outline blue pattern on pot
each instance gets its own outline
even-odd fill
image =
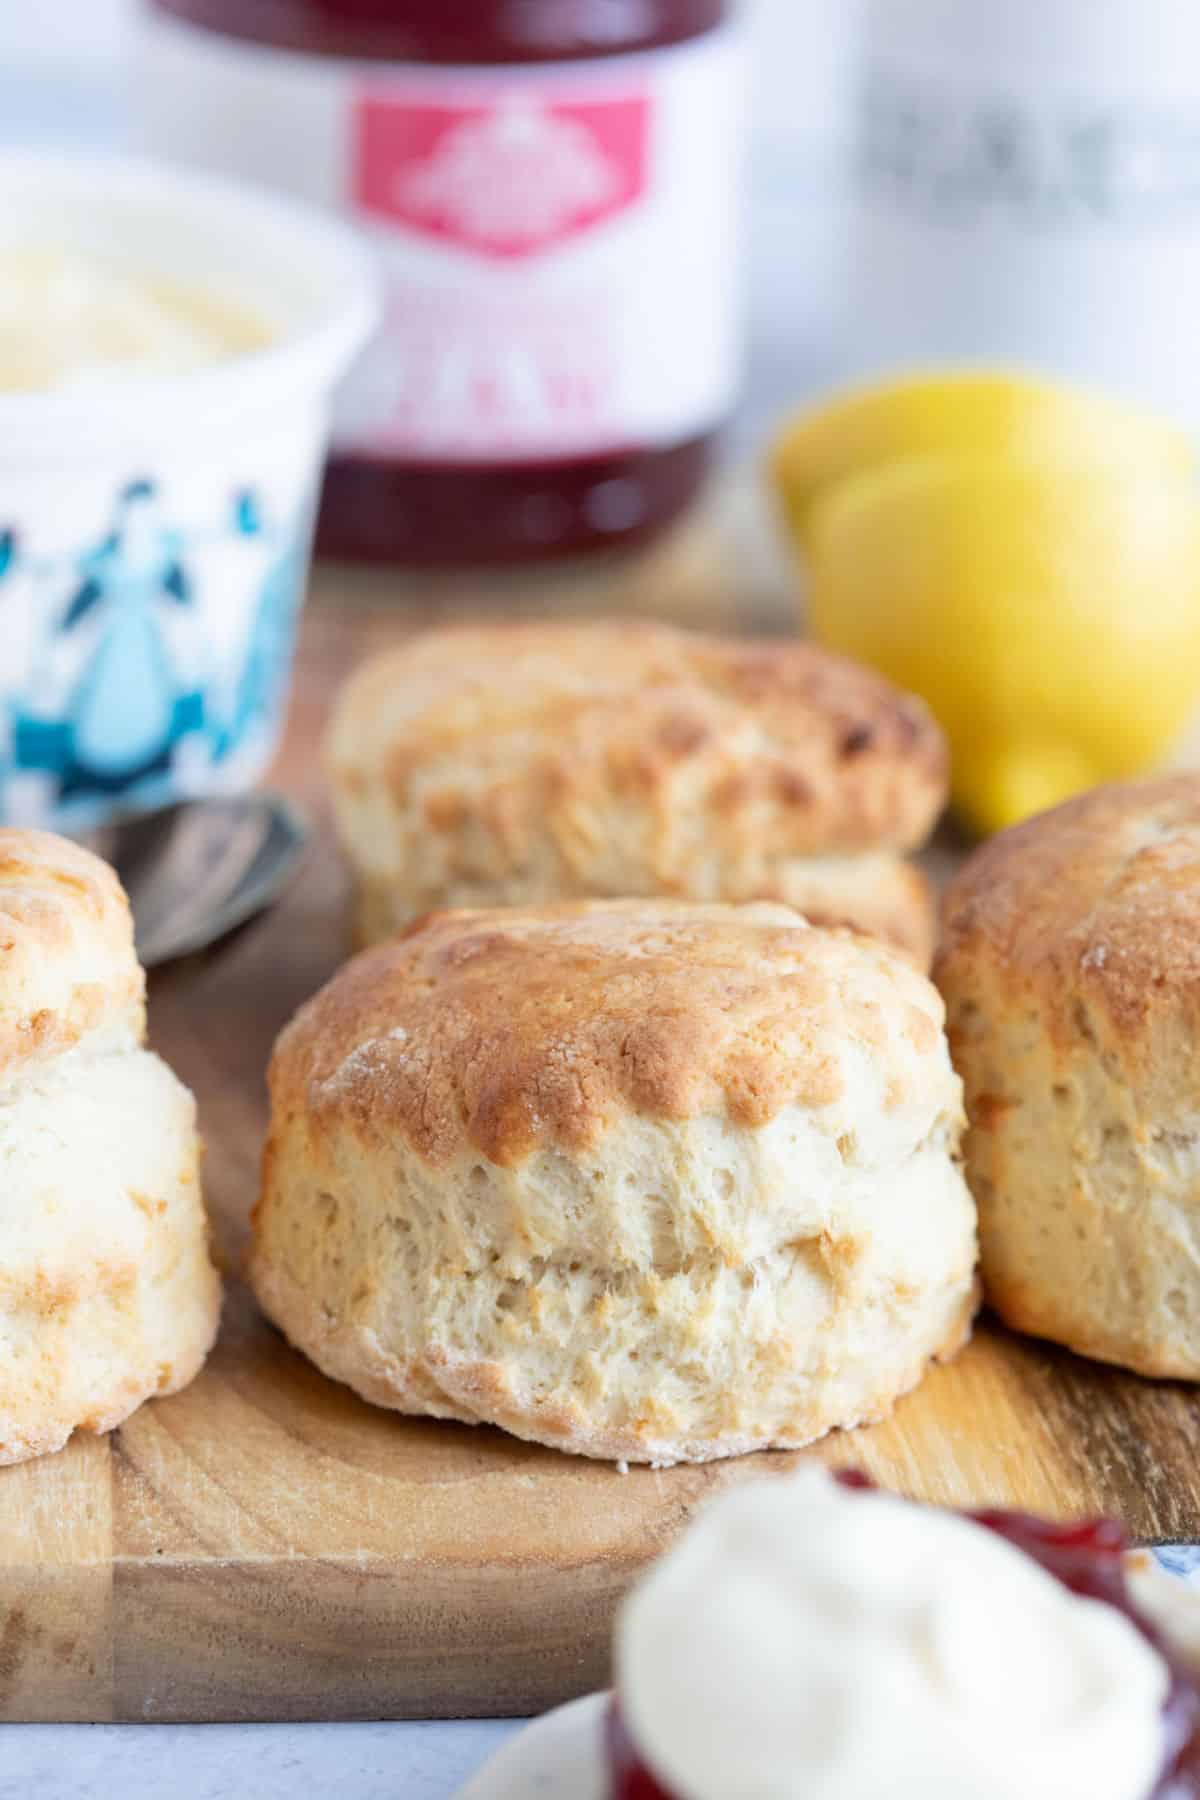
[[[1200,1544],[1170,1544],[1154,1546],[1151,1551],[1157,1561],[1170,1573],[1188,1581],[1194,1585],[1200,1585]]]
[[[0,628],[7,596],[33,613],[23,672],[6,683],[9,743],[0,765],[0,811],[6,819],[76,826],[115,810],[156,805],[195,792],[246,785],[270,753],[278,726],[307,557],[310,506],[298,518],[276,519],[252,486],[230,492],[224,516],[181,523],[171,516],[156,482],[142,476],[125,483],[113,498],[111,516],[98,538],[69,553],[25,553],[18,528],[0,531]]]

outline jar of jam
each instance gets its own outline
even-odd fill
[[[699,490],[734,396],[738,357],[736,254],[739,86],[731,0],[145,0],[139,90],[149,144],[155,151],[271,184],[352,215],[375,245],[384,293],[384,324],[341,394],[317,533],[326,553],[417,564],[506,563],[646,539],[672,520]]]

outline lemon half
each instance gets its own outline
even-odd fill
[[[1160,757],[1185,724],[1200,693],[1200,504],[1191,474],[1169,467],[1070,466],[958,448],[954,453],[908,457],[841,480],[807,519],[810,621],[819,640],[871,664],[929,701],[951,742],[953,799],[966,822],[979,831],[995,830],[1097,782],[1132,774]]]
[[[910,375],[895,381],[848,390],[783,427],[768,452],[769,473],[794,534],[806,544],[814,505],[843,478],[900,457],[960,451],[1010,455],[1021,460],[1142,464],[1182,472],[1195,468],[1195,448],[1186,433],[1109,395],[999,370],[964,370]]]

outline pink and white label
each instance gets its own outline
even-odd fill
[[[537,255],[601,224],[638,202],[645,190],[652,95],[641,93],[594,102],[546,104],[519,89],[500,93],[489,103],[450,105],[409,104],[387,92],[363,95],[357,110],[356,202],[364,212],[416,234],[430,236],[486,258],[515,259]]]
[[[637,58],[632,75],[618,65],[479,73],[467,79],[416,73],[364,84],[355,97],[352,198],[377,247],[386,287],[385,327],[348,390],[341,428],[372,449],[432,462],[549,459],[681,439],[716,422],[730,401],[733,363],[732,168],[727,44],[721,40],[696,49]],[[715,130],[723,154],[720,165],[708,133]]]
[[[545,461],[680,442],[716,425],[732,406],[737,372],[736,190],[740,88],[736,42],[726,30],[668,50],[582,63],[456,70],[303,57],[230,42],[166,19],[155,26],[146,85],[158,145],[332,205],[356,219],[376,252],[384,290],[384,322],[339,395],[334,438],[342,449],[429,464]]]

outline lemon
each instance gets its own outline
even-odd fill
[[[1001,371],[982,370],[911,375],[895,381],[846,391],[783,427],[769,451],[769,472],[791,528],[801,543],[807,540],[812,509],[819,498],[847,476],[903,456],[956,451],[1010,454],[1021,459],[1148,464],[1182,472],[1195,468],[1194,446],[1183,432],[1106,394]]]
[[[1200,500],[1189,474],[1166,467],[1068,466],[982,452],[904,457],[839,481],[812,511],[807,527],[810,620],[820,641],[874,665],[930,702],[951,743],[953,800],[967,823],[981,832],[998,829],[1094,783],[1131,774],[1160,757],[1188,719],[1200,691]]]

